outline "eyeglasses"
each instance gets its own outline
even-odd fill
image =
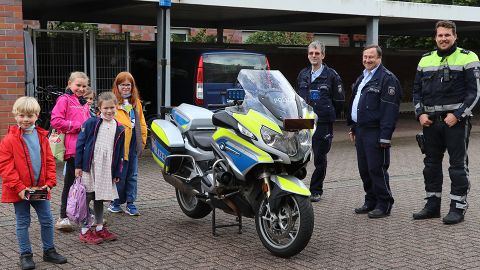
[[[120,84],[119,86],[123,88],[130,88],[133,86],[130,84]]]
[[[309,55],[320,55],[320,52],[308,52]]]

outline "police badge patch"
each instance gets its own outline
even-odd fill
[[[391,86],[389,86],[388,89],[388,94],[393,96],[394,94],[395,96],[395,87]]]

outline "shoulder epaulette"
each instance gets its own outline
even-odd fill
[[[469,54],[470,52],[470,51],[465,49],[461,49],[461,53],[465,54]]]
[[[337,72],[335,72],[337,71],[331,68],[329,69],[337,76],[339,76]]]
[[[431,51],[426,53],[425,53],[421,56],[423,57],[431,55],[433,52]]]

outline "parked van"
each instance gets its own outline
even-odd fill
[[[194,96],[195,105],[207,107],[208,104],[222,104],[226,102],[226,89],[235,87],[238,73],[242,69],[270,69],[267,57],[263,54],[243,51],[215,51],[211,52],[205,52],[200,55],[196,69]]]

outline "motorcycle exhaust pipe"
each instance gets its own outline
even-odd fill
[[[186,184],[181,180],[177,178],[174,176],[166,174],[163,174],[163,177],[165,181],[182,192],[188,195],[193,196],[194,196],[200,193],[192,187]]]

